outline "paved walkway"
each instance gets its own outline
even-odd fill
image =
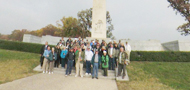
[[[0,85],[0,90],[117,90],[117,86],[115,80],[105,79],[98,79],[85,78],[70,76],[65,77],[63,74],[56,73],[54,74],[41,74],[43,73],[32,76],[17,80],[3,84]]]

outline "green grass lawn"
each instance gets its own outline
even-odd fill
[[[132,63],[128,66],[127,67],[128,73],[130,80],[129,82],[117,82],[118,88],[121,90],[125,89],[128,90],[190,90],[190,62],[130,62]]]
[[[7,82],[13,81],[13,80],[29,76],[33,75],[37,73],[39,72],[34,72],[33,69],[35,67],[38,65],[39,65],[39,56],[40,58],[39,54],[29,53],[24,52],[12,51],[8,50],[0,49],[0,69],[1,67],[0,72],[0,84]]]
[[[117,83],[119,90],[190,90],[190,62],[178,62],[180,63],[174,62],[131,62],[131,63],[127,68],[130,81],[126,82],[117,82]],[[0,49],[0,84],[18,79],[36,74],[39,72],[35,72],[34,73],[33,68],[39,65],[39,54],[30,53],[14,51]]]

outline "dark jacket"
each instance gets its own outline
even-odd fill
[[[68,39],[66,42],[67,43],[68,41],[70,45],[71,43],[71,41],[73,41]]]
[[[92,46],[91,50],[94,54],[95,53],[96,45],[92,45],[91,48]]]
[[[102,56],[98,55],[98,65],[100,65],[101,61],[101,57]],[[92,58],[91,63],[93,66],[95,59],[95,53]]]
[[[61,49],[60,48],[56,48],[56,52],[58,56],[57,56],[59,60],[61,57]]]
[[[44,50],[46,50],[48,46],[48,44],[46,48],[44,44],[41,48],[40,53],[42,56],[44,52]]]
[[[70,60],[74,60],[75,58],[75,54],[76,53],[72,52],[69,51],[67,55],[67,59]]]

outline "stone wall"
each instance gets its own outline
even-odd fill
[[[178,40],[179,46],[179,51],[190,51],[190,41],[188,40]]]
[[[28,34],[24,34],[23,38],[23,42],[36,43],[41,43],[41,37],[36,36]]]
[[[147,41],[143,40],[145,41],[141,40],[123,40],[120,42],[126,43],[124,42],[128,42],[130,45],[133,51],[164,51],[165,50],[161,44],[159,40],[145,40]]]
[[[162,43],[163,47],[168,51],[179,51],[179,45],[178,40],[169,42],[165,43]]]
[[[162,43],[158,40],[143,40],[145,41],[141,40],[123,40],[120,42],[125,43],[126,41],[131,45],[132,51],[190,51],[190,41],[188,40],[178,40],[165,43]],[[28,34],[24,34],[23,38],[23,42],[37,43],[41,44],[45,44],[46,40],[50,45],[58,45],[56,44],[60,41],[61,37],[57,37],[49,35],[44,36],[40,37],[35,36]],[[88,39],[88,41],[94,40],[95,39],[89,37],[87,38],[83,40],[86,41],[86,39]],[[104,39],[107,43],[111,40],[108,38],[109,39]],[[64,37],[65,42],[68,38],[69,37]],[[103,39],[99,39],[99,42],[103,41],[101,40]],[[72,38],[70,39],[75,40],[75,38]],[[119,42],[117,39],[116,42]]]
[[[165,50],[172,51],[190,51],[190,41],[188,40],[177,40],[175,41],[168,42],[166,43],[162,43],[162,45],[167,49]]]

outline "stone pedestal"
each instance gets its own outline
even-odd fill
[[[106,0],[93,0],[93,4],[92,17],[92,26],[91,37],[94,38],[101,39],[99,38],[104,39],[106,39]]]

